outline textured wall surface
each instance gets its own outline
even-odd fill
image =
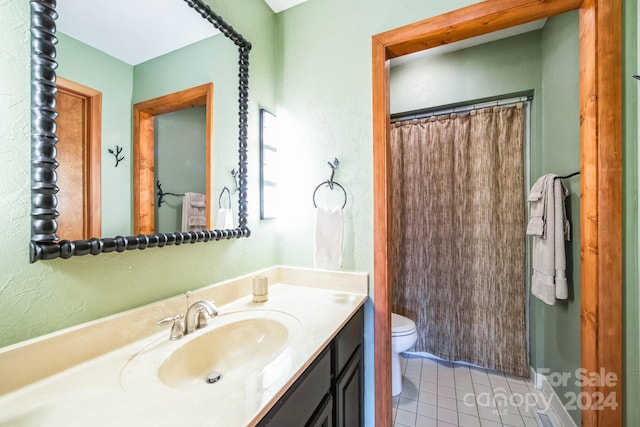
[[[549,19],[542,32],[542,45],[543,90],[541,156],[534,168],[537,177],[548,172],[566,176],[580,169],[579,91],[578,72],[578,12],[569,12]],[[568,301],[559,301],[555,306],[549,306],[535,298],[532,301],[532,316],[536,340],[536,358],[534,366],[537,370],[545,368],[552,372],[572,374],[572,380],[555,388],[565,405],[569,400],[565,394],[576,395],[581,391],[575,382],[574,373],[580,366],[580,314],[580,176],[562,181],[571,193],[564,201],[571,227],[571,241],[566,244],[567,274],[570,291]],[[576,423],[580,425],[580,410],[572,407],[569,412]]]
[[[0,13],[3,23],[0,27],[0,76],[0,132],[2,139],[0,177],[0,209],[3,213],[3,219],[0,223],[0,232],[3,237],[0,241],[0,252],[2,256],[2,276],[0,280],[0,304],[2,308],[0,316],[0,345],[18,341],[29,337],[29,333],[34,327],[33,322],[23,328],[17,326],[26,319],[27,315],[15,315],[20,305],[23,312],[31,311],[29,299],[47,297],[38,295],[46,292],[45,280],[50,269],[45,265],[34,270],[24,270],[28,265],[28,244],[30,237],[30,147],[29,143],[30,123],[30,112],[29,3],[21,1],[2,1],[0,5]]]
[[[640,46],[640,32],[637,27],[640,20],[640,9],[637,1],[623,0],[623,42],[624,46],[623,69],[623,101],[624,145],[623,162],[624,180],[623,207],[624,229],[623,264],[625,281],[623,295],[624,369],[623,390],[625,402],[630,403],[625,406],[625,422],[627,426],[640,425],[640,405],[633,404],[635,398],[640,395],[640,298],[638,282],[639,253],[638,206],[638,164],[639,160],[638,139],[640,132],[640,122],[639,118],[640,108],[640,82],[630,77],[635,74],[640,74],[640,56],[637,51]]]
[[[541,58],[540,43],[541,31],[534,31],[448,53],[415,58],[414,60],[394,66],[392,61],[390,86],[391,100],[391,114],[406,112],[461,103],[467,103],[486,98],[493,98],[515,93],[535,91],[534,101],[541,95]]]

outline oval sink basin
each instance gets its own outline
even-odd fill
[[[140,352],[128,362],[123,371],[121,378],[123,386],[139,388],[147,384],[159,381],[166,386],[178,389],[189,389],[195,387],[218,387],[228,381],[248,376],[267,369],[275,369],[275,365],[285,359],[293,337],[300,328],[300,324],[294,317],[282,312],[267,310],[256,310],[224,314],[210,319],[208,327],[197,331],[177,341],[169,341],[168,336],[161,338],[167,341],[157,342]]]
[[[202,330],[200,335],[174,351],[160,366],[158,374],[161,381],[167,385],[176,388],[182,388],[190,385],[195,382],[203,382],[214,372],[226,377],[233,374],[238,368],[247,373],[266,365],[278,356],[286,346],[288,335],[288,328],[279,321],[271,319],[248,319],[241,320],[206,331]]]

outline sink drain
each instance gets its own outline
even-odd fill
[[[208,375],[206,379],[207,383],[212,384],[217,382],[222,378],[222,374],[218,372],[212,372],[212,373]]]

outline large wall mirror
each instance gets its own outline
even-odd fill
[[[31,262],[49,259],[245,237],[250,234],[247,222],[247,150],[248,60],[251,44],[201,0],[116,0],[109,2],[109,9],[97,0],[31,0],[32,170]],[[215,219],[219,196],[224,195],[227,209],[237,210],[237,215],[221,223]],[[156,11],[164,11],[165,21],[152,15]],[[116,25],[105,18],[110,12],[116,20]],[[83,142],[71,144],[75,137]]]

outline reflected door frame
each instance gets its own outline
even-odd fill
[[[213,102],[214,86],[212,82],[134,104],[133,109],[134,133],[133,144],[134,166],[134,188],[133,235],[149,235],[155,233],[155,157],[154,153],[155,117],[164,114],[205,105],[206,129],[205,133],[206,143],[205,155],[206,159],[206,229],[212,230],[212,212],[211,155],[213,131]]]
[[[80,152],[79,156],[81,165],[73,165],[69,162],[63,163],[62,169],[57,170],[58,175],[64,174],[69,168],[76,169],[80,183],[81,189],[63,186],[64,191],[58,192],[57,197],[64,207],[58,206],[59,212],[68,217],[69,209],[78,210],[73,218],[82,217],[82,220],[72,226],[77,230],[72,233],[65,232],[65,225],[58,229],[58,233],[64,240],[87,240],[94,237],[101,237],[101,146],[102,92],[59,76],[56,76],[56,83],[58,97],[65,96],[72,97],[81,102],[82,125],[80,141],[65,141],[62,134],[56,148],[59,154],[64,150],[66,145],[73,144],[73,149]],[[57,123],[60,129],[65,126],[64,112],[58,111]],[[76,193],[71,197],[69,191]],[[62,200],[70,197],[74,198],[71,200]]]
[[[622,1],[620,0],[487,0],[457,10],[372,36],[373,159],[374,177],[374,330],[376,426],[392,426],[391,372],[391,285],[393,273],[389,255],[392,246],[390,194],[390,102],[389,85],[390,59],[578,9],[579,16],[580,82],[580,147],[581,195],[580,201],[581,283],[581,367],[594,374],[602,369],[617,376],[615,386],[583,384],[582,391],[595,399],[596,393],[616,398],[617,408],[605,407],[599,410],[582,408],[582,426],[622,426],[623,414],[622,383],[623,379],[622,316]]]

